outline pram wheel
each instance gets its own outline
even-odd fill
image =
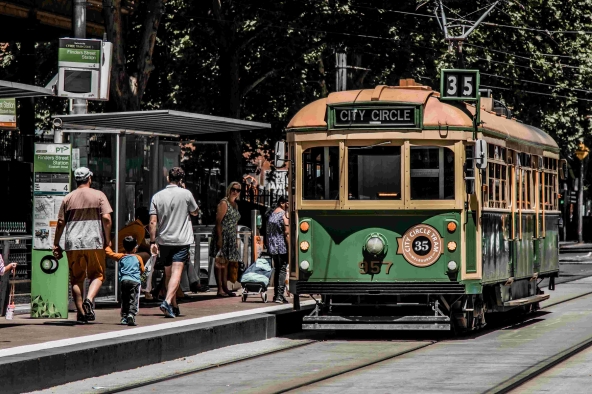
[[[243,293],[242,296],[242,302],[246,302],[247,298],[247,294],[245,293]]]
[[[267,293],[262,293],[261,296],[264,303],[267,303],[268,300]]]

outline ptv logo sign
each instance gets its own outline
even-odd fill
[[[59,146],[57,147],[56,148],[56,153],[67,153],[69,149],[69,147],[67,146]]]

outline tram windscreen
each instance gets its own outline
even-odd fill
[[[372,147],[354,146],[348,147],[348,200],[397,200],[401,199],[401,147],[392,147],[376,146]]]
[[[411,147],[410,152],[410,185],[411,199],[418,200],[433,200],[454,199],[455,186],[454,167],[454,152],[448,148],[440,147]]]
[[[305,200],[339,200],[339,148],[335,146],[330,147],[317,147],[308,149],[303,152],[302,197]]]

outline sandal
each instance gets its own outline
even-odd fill
[[[217,293],[216,296],[217,297],[223,298],[227,298],[231,296],[230,295],[226,293]]]
[[[226,294],[230,297],[238,297],[239,295],[232,291],[227,291]]]

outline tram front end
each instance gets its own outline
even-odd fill
[[[295,286],[296,293],[310,295],[317,301],[314,312],[304,318],[303,329],[356,330],[360,329],[383,330],[450,330],[454,319],[463,319],[467,300],[466,294],[481,290],[460,280],[460,265],[467,242],[462,229],[461,211],[387,211],[341,211],[298,211],[298,244],[299,278]]]

